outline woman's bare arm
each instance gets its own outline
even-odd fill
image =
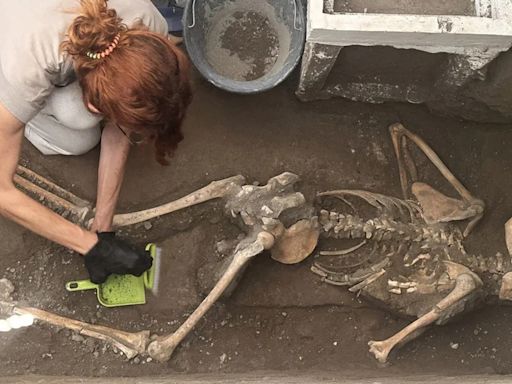
[[[83,254],[87,253],[98,241],[97,235],[93,232],[88,231],[68,221],[29,197],[14,187],[13,178],[19,158],[23,135],[24,125],[18,120],[4,107],[0,103],[0,214],[12,220],[34,232],[50,240]]]
[[[125,167],[130,148],[130,143],[127,137],[123,133],[115,124],[108,122],[102,132],[100,158],[98,172],[98,181],[96,211],[94,220],[91,227],[91,230],[102,232],[111,230],[113,217],[117,203],[124,176]]]

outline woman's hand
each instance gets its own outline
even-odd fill
[[[122,240],[116,239],[113,232],[98,233],[98,242],[84,257],[85,265],[89,273],[90,279],[93,283],[99,284],[104,282],[110,274],[130,274],[138,276],[151,267],[152,263],[152,258],[149,253],[143,250],[138,250]]]

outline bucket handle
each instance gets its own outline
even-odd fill
[[[293,2],[294,6],[294,28],[299,31],[303,29],[299,27],[297,27],[298,11],[298,7],[297,2],[301,0],[290,0]],[[191,10],[192,14],[192,24],[188,25],[188,28],[192,28],[194,27],[196,23],[195,12],[195,6],[196,0],[192,0]]]
[[[297,2],[301,0],[291,0],[294,4],[294,29],[299,31],[303,29],[299,27],[299,28],[297,27],[298,11],[298,7]],[[302,6],[301,4],[300,6]]]
[[[195,6],[196,0],[193,0],[192,3],[191,9],[192,15],[192,24],[187,26],[189,27],[187,28],[192,28],[194,27],[196,23],[195,14]]]

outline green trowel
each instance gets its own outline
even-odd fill
[[[97,297],[100,304],[106,307],[113,307],[146,304],[146,297],[145,293],[146,289],[154,290],[156,287],[155,276],[158,271],[160,258],[160,249],[151,243],[146,246],[146,250],[149,251],[153,259],[153,264],[151,268],[140,276],[126,275],[110,275],[104,283],[100,284],[92,283],[89,279],[85,280],[71,281],[66,283],[66,289],[71,292],[78,291],[91,290],[95,289],[97,293]]]

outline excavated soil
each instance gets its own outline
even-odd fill
[[[512,373],[512,307],[491,304],[446,326],[434,327],[393,354],[389,365],[381,368],[368,353],[367,341],[389,337],[409,322],[369,303],[339,287],[325,285],[309,271],[311,258],[293,266],[279,265],[264,253],[248,267],[235,293],[215,306],[169,360],[164,364],[140,358],[129,361],[100,342],[41,324],[0,335],[0,376],[27,374],[90,376],[147,376],[174,373],[266,372],[270,371],[318,373],[322,378],[434,374]],[[424,107],[398,104],[370,105],[333,100],[303,104],[293,94],[296,78],[264,94],[243,97],[222,92],[197,78],[195,98],[185,125],[185,138],[169,167],[158,166],[148,149],[135,149],[131,156],[118,211],[142,209],[173,200],[214,180],[243,173],[249,180],[262,182],[286,170],[301,175],[300,189],[311,200],[316,192],[339,188],[361,188],[398,196],[400,187],[387,126],[398,121],[426,139],[469,190],[488,204],[485,218],[466,242],[468,251],[485,254],[506,253],[502,224],[512,215],[512,167],[512,127],[471,123],[433,116]],[[50,243],[1,218],[0,222],[0,276],[10,279],[16,287],[15,299],[67,316],[132,331],[146,329],[162,335],[175,329],[203,298],[202,271],[219,259],[217,243],[236,238],[240,231],[223,216],[221,203],[211,202],[122,230],[120,235],[138,244],[155,241],[164,249],[159,296],[150,296],[146,305],[113,309],[99,307],[93,292],[67,293],[64,282],[87,276],[79,256]],[[98,149],[79,157],[42,157],[26,142],[22,156],[31,168],[85,198],[94,200]],[[427,172],[426,177],[435,185],[443,184],[437,173]]]
[[[287,57],[290,44],[290,33],[284,24],[280,21],[275,9],[265,1],[259,2],[254,2],[246,0],[238,0],[234,2],[228,2],[218,9],[206,11],[205,16],[207,26],[205,36],[205,58],[216,73],[229,79],[239,81],[254,81],[280,69]]]

